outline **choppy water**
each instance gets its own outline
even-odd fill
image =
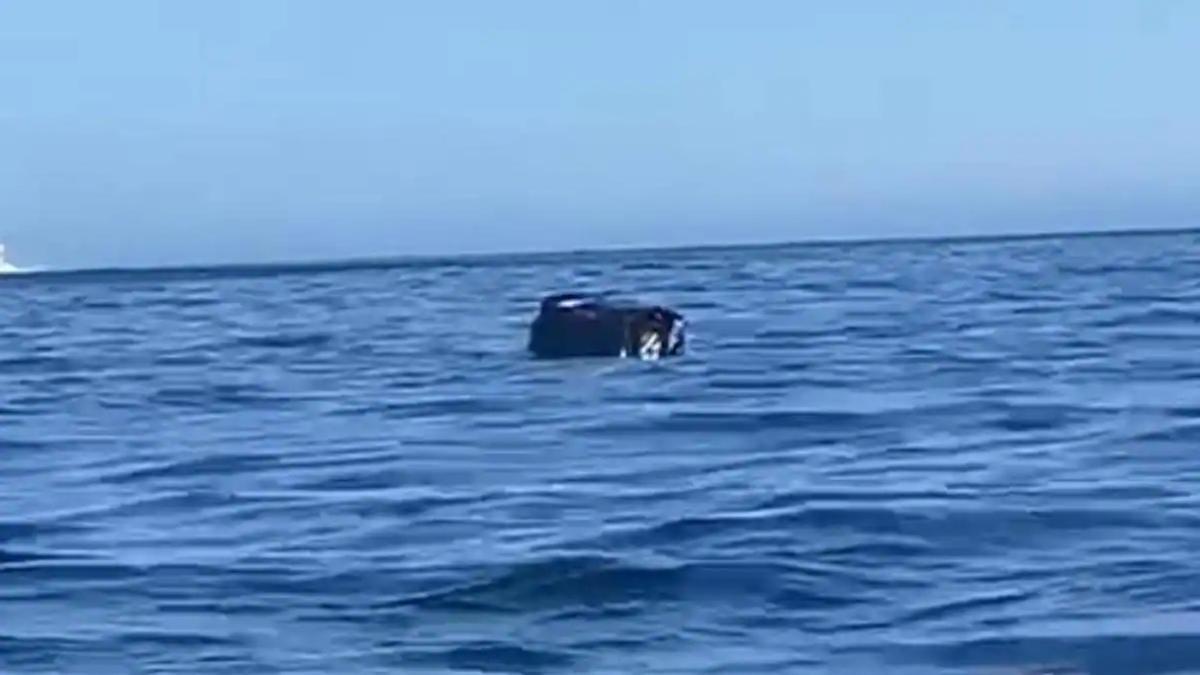
[[[1057,668],[1093,673],[1200,673],[1200,234],[549,256],[364,266],[33,275],[0,282],[0,672],[356,673],[473,671],[526,673],[1029,672]],[[543,292],[580,288],[614,290],[672,304],[689,315],[692,352],[684,359],[654,364],[615,361],[533,362],[522,352],[526,327]]]

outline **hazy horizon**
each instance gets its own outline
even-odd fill
[[[480,259],[541,259],[545,258],[656,252],[668,254],[710,250],[738,251],[764,249],[780,250],[813,247],[846,247],[925,244],[932,245],[1007,243],[1059,240],[1185,236],[1200,233],[1200,226],[1161,227],[1064,230],[1038,230],[969,234],[874,236],[858,236],[788,240],[747,241],[739,243],[693,243],[669,245],[620,245],[572,248],[551,248],[501,249],[490,251],[435,252],[399,254],[385,252],[337,257],[324,256],[265,258],[250,260],[192,260],[68,266],[25,265],[17,267],[17,271],[43,274],[109,272],[144,272],[186,270],[219,270],[227,268],[268,269],[315,268],[313,269],[372,267],[379,265],[387,267],[418,263]]]
[[[132,0],[103,4],[0,4],[0,202],[0,238],[17,264],[69,267],[145,266],[918,237],[967,236],[1194,227],[1200,220],[1200,94],[1189,86],[1192,45],[1200,35],[1200,6],[1165,2],[1150,7],[1114,2],[980,6],[933,2],[913,7],[865,1],[819,5],[765,2],[739,8],[716,2],[615,2],[599,7],[537,2],[456,2],[412,8],[376,0],[333,6],[306,0],[191,5]]]

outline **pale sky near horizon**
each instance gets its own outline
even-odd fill
[[[866,237],[1183,226],[1200,225],[1200,92],[1193,72],[1200,59],[1200,1],[989,2],[611,0],[604,2],[318,0],[90,1],[0,0],[0,235],[15,263],[56,266],[144,265]]]

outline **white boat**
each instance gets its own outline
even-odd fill
[[[5,257],[5,246],[0,243],[0,274],[5,273],[12,273],[21,271],[20,269],[8,263]]]

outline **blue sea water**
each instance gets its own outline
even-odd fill
[[[1200,234],[1174,234],[550,255],[352,265],[40,274],[0,282],[0,673],[870,673],[1200,673]],[[679,360],[535,362],[523,352],[526,329],[543,293],[573,289],[609,291],[672,304],[689,316],[690,352]]]

